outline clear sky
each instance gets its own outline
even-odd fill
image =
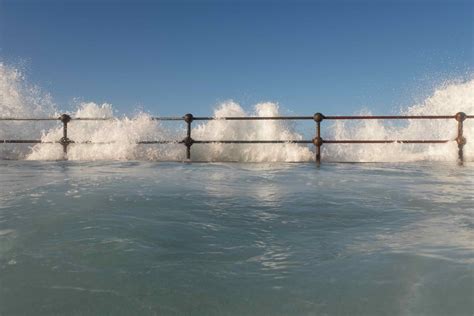
[[[28,80],[49,91],[61,109],[69,109],[75,97],[84,101],[111,102],[121,113],[132,113],[138,106],[156,115],[182,114],[188,112],[200,115],[209,114],[217,103],[231,98],[247,108],[259,101],[277,101],[286,113],[309,114],[318,111],[329,114],[351,114],[365,107],[378,114],[393,113],[400,106],[406,106],[430,93],[434,86],[448,80],[472,77],[474,66],[474,1],[406,1],[164,1],[0,0],[0,61],[26,69]]]

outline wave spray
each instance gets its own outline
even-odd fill
[[[131,118],[114,116],[112,104],[80,103],[72,117],[93,118],[110,118],[106,121],[73,121],[69,123],[69,138],[77,142],[89,141],[109,144],[71,144],[68,149],[68,160],[154,160],[158,161],[175,160],[180,161],[185,159],[185,147],[181,144],[140,145],[135,142],[157,140],[182,140],[185,136],[185,126],[181,121],[173,127],[151,119],[150,114],[140,113]],[[358,145],[336,144],[323,144],[322,155],[325,161],[376,162],[437,161],[457,161],[456,120],[446,120],[408,120],[404,122],[378,120],[322,122],[324,139],[347,140],[401,139],[406,140],[425,139],[429,140],[444,139],[453,140],[446,144],[362,144]],[[198,161],[281,162],[314,161],[314,146],[286,143],[282,144],[196,144],[192,146],[192,159]],[[310,139],[315,136],[300,132],[297,124],[280,120],[258,121],[235,121],[213,120],[193,123],[192,137],[197,140],[295,140]],[[50,95],[27,83],[23,75],[16,69],[0,63],[0,117],[56,117],[60,115]],[[400,115],[453,115],[457,112],[474,113],[474,79],[466,82],[445,85],[439,88],[423,102],[400,112]],[[57,122],[16,122],[0,121],[0,139],[40,139],[45,142],[58,141],[62,136],[62,126]],[[0,159],[56,160],[63,159],[62,146],[57,144],[15,145],[9,144],[0,144]],[[237,103],[230,101],[221,104],[214,110],[213,117],[248,116],[280,116],[278,104],[268,102],[255,105],[252,111],[246,111]],[[465,120],[464,125],[464,136],[468,139],[464,151],[465,161],[474,160],[474,138],[474,120]]]

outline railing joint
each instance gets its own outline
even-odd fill
[[[195,142],[195,140],[193,138],[189,137],[185,137],[182,141],[183,144],[187,147],[191,147]]]
[[[323,121],[325,118],[326,117],[322,114],[318,112],[313,115],[313,120],[318,123]]]
[[[459,112],[455,115],[455,119],[459,122],[463,122],[467,117],[467,115],[463,112]]]

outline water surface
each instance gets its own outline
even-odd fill
[[[11,315],[347,315],[472,315],[474,311],[473,165],[459,167],[454,163],[369,164],[323,164],[319,169],[312,164],[195,164],[144,162],[68,162],[0,161],[0,315]]]

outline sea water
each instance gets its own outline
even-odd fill
[[[457,123],[454,119],[395,122],[375,120],[358,122],[323,122],[323,139],[342,139],[449,140],[448,144],[322,145],[323,165],[314,165],[314,147],[292,143],[268,145],[227,144],[192,145],[192,163],[170,162],[186,160],[183,144],[159,145],[136,145],[139,140],[181,140],[185,135],[184,125],[152,121],[150,113],[140,113],[132,117],[117,116],[111,104],[78,103],[71,116],[109,118],[106,122],[71,121],[67,133],[73,141],[105,142],[110,144],[70,144],[66,157],[59,144],[14,145],[0,143],[0,315],[416,315],[472,315],[474,311],[474,206],[473,200],[474,120],[464,121],[464,135],[467,139],[464,167],[457,164]],[[199,140],[299,140],[314,138],[314,122],[296,123],[277,121],[217,121],[193,122],[192,137]],[[0,117],[57,117],[63,112],[50,95],[28,83],[18,70],[0,63]],[[474,79],[440,86],[426,100],[398,112],[403,115],[452,115],[460,111],[474,115]],[[62,125],[57,122],[22,122],[0,121],[0,139],[40,139],[44,141],[58,141],[62,136]],[[216,118],[231,116],[278,116],[286,113],[275,103],[261,103],[249,110],[229,100],[218,106],[212,115]]]
[[[197,164],[146,162],[74,162],[2,161],[0,168],[0,314],[5,315],[392,315],[471,315],[474,311],[474,247],[473,190],[474,168],[470,163],[461,168],[455,163],[414,163],[324,164],[317,168],[313,163],[293,164],[278,163],[242,164],[223,163]]]

